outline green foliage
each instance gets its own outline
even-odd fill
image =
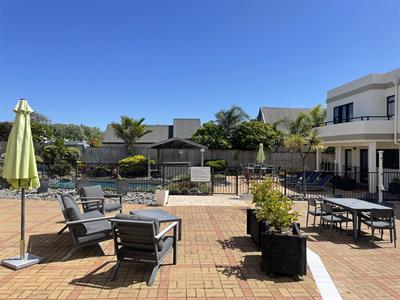
[[[72,166],[76,166],[80,158],[80,150],[74,147],[65,147],[63,140],[58,139],[53,145],[45,146],[42,150],[42,157],[43,161],[50,169],[50,173],[60,176],[64,176],[70,173],[72,169]]]
[[[46,116],[38,112],[35,111],[30,114],[31,122],[32,123],[39,123],[49,125],[51,123],[50,119]]]
[[[72,170],[72,167],[67,161],[63,160],[59,160],[61,161],[57,161],[52,167],[50,171],[53,174],[60,176],[66,176],[70,174]]]
[[[226,135],[224,130],[222,126],[212,122],[208,122],[203,124],[201,128],[198,129],[192,137],[193,141],[202,145],[206,146],[211,149],[230,149],[231,145],[230,141]]]
[[[31,125],[32,134],[33,142],[38,144],[42,144],[45,142],[53,140],[54,136],[54,128],[52,125],[43,123],[36,122],[32,122]]]
[[[114,130],[117,137],[118,137],[124,141],[127,147],[128,151],[130,151],[133,149],[134,145],[139,138],[153,131],[147,129],[147,126],[142,122],[146,119],[142,118],[138,120],[125,116],[121,116],[120,124],[114,122],[110,125]]]
[[[210,160],[205,163],[205,165],[210,167],[213,168],[214,171],[222,171],[226,169],[227,165],[227,161],[220,159],[222,160]]]
[[[292,206],[293,202],[286,196],[282,194],[279,190],[273,188],[273,182],[272,178],[268,177],[263,181],[254,183],[251,189],[253,196],[253,202],[256,206],[256,218],[259,220],[266,220],[269,226],[271,226],[272,230],[280,233],[286,231],[290,228],[292,223],[298,220],[299,212],[293,211]]]
[[[13,123],[11,122],[0,122],[0,141],[7,141],[12,128]]]
[[[83,141],[87,138],[86,137],[82,128],[82,126],[73,124],[54,124],[55,136],[58,139],[68,140]]]
[[[104,137],[104,133],[97,127],[93,127],[82,125],[81,126],[85,136],[85,140],[92,146],[97,147],[101,146],[102,141]]]
[[[49,146],[45,146],[42,150],[42,157],[45,164],[49,166],[54,165],[56,161],[59,156],[59,150],[57,146],[53,145],[47,145]]]
[[[272,128],[269,124],[265,124],[261,122],[257,121],[251,121],[247,122],[243,122],[236,126],[233,130],[231,141],[233,148],[237,149],[246,150],[256,150],[261,142],[263,143],[266,149],[274,150],[281,145],[282,141],[282,136],[279,131]]]
[[[211,193],[211,189],[209,184],[207,183],[201,183],[191,182],[190,179],[182,178],[182,179],[169,182],[166,186],[165,188],[168,189],[170,194],[173,195],[207,195]]]
[[[155,164],[155,161],[153,160],[148,161],[146,157],[142,155],[137,155],[128,157],[122,159],[118,162],[119,172],[119,174],[123,177],[136,177],[147,176],[148,162],[151,164]]]
[[[64,153],[64,160],[66,161],[73,166],[77,164],[80,159],[81,155],[81,153],[79,149],[74,147],[66,147]]]
[[[249,116],[241,107],[233,105],[232,107],[226,110],[221,110],[215,114],[216,119],[216,123],[221,126],[226,134],[230,135],[233,129],[242,122],[248,120],[249,120]]]

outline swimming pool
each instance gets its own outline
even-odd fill
[[[135,181],[128,181],[128,191],[142,191],[151,192],[155,191],[156,187],[161,184],[157,182]],[[109,179],[85,179],[85,185],[101,185],[104,190],[116,190],[116,185],[115,180]],[[49,188],[62,189],[75,189],[75,181],[64,179],[50,179],[49,184]]]

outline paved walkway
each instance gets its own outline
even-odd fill
[[[42,264],[18,271],[13,271],[0,266],[0,298],[13,299],[29,298],[34,299],[192,299],[321,299],[310,271],[303,281],[297,282],[290,278],[269,278],[260,271],[260,254],[252,242],[245,234],[245,206],[167,206],[167,210],[182,217],[183,221],[183,239],[178,244],[178,264],[162,266],[152,287],[147,287],[143,280],[148,276],[142,265],[126,264],[122,267],[116,281],[110,283],[108,279],[115,260],[112,241],[102,243],[101,248],[95,247],[84,249],[67,262],[61,263],[60,260],[72,246],[68,231],[58,236],[56,232],[63,226],[58,222],[63,219],[56,201],[37,201],[29,200],[27,204],[27,224],[28,246],[31,252],[45,258]],[[351,236],[335,233],[330,242],[325,231],[320,235],[310,228],[303,229],[309,237],[308,247],[320,256],[336,286],[344,299],[400,299],[400,249],[385,241],[378,241],[375,247],[364,236],[358,245],[353,245]],[[19,240],[19,201],[0,199],[0,258],[10,257],[18,253]],[[305,203],[296,203],[295,208],[303,212],[307,209]],[[129,210],[137,207],[127,204],[124,209]],[[300,221],[303,227],[305,223],[304,215]],[[213,201],[231,201],[217,198]],[[168,257],[166,262],[170,262],[172,257]],[[389,238],[385,233],[384,240]]]
[[[168,202],[168,206],[208,206],[206,207],[215,206],[224,206],[229,207],[233,206],[238,207],[247,207],[250,202],[241,199],[241,198],[234,195],[217,195],[211,196],[199,196],[177,195],[170,195]]]

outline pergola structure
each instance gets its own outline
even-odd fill
[[[155,149],[157,150],[157,162],[160,162],[160,150],[172,149],[183,150],[193,150],[197,149],[200,151],[201,157],[201,166],[205,165],[204,164],[204,153],[206,149],[208,149],[206,146],[196,143],[190,140],[178,137],[174,137],[154,144],[150,146],[146,147],[146,150]],[[150,175],[150,164],[149,166],[149,177]],[[148,159],[149,157],[149,152],[148,154]],[[173,162],[168,162],[171,163],[175,163]]]

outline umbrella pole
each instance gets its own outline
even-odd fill
[[[20,248],[20,258],[21,260],[25,259],[25,190],[23,187],[21,190],[21,229]]]

